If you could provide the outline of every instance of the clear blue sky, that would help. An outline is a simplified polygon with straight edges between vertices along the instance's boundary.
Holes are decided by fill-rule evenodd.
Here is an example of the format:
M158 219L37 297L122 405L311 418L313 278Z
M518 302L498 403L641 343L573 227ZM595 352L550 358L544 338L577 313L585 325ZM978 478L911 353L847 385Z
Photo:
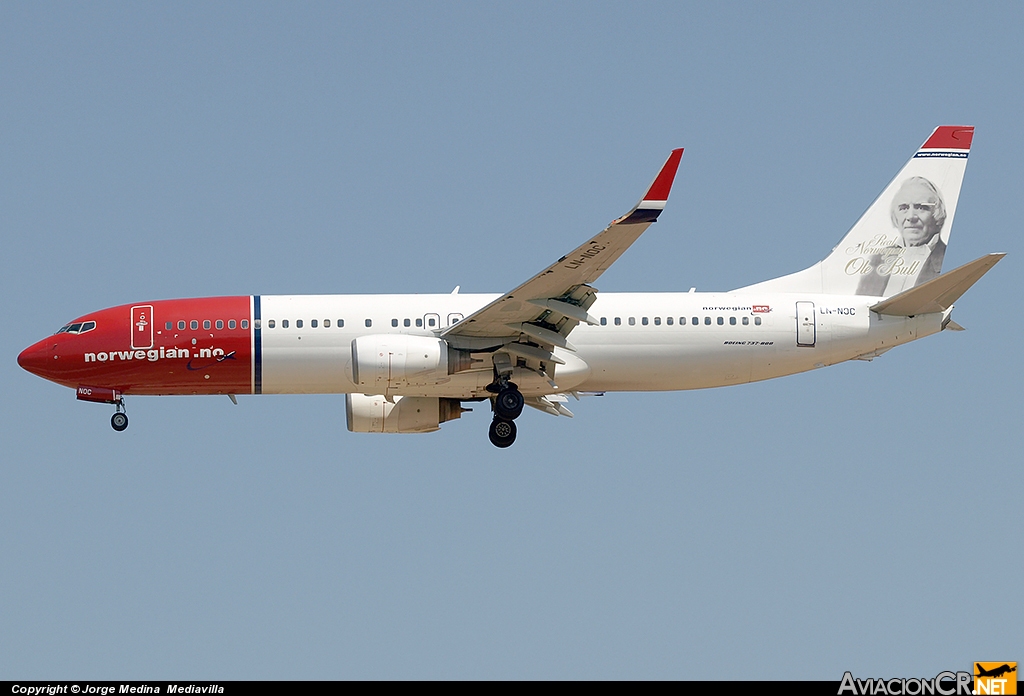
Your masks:
M233 3L0 3L0 283L6 303L0 366L0 679L473 677L810 678L929 676L979 660L1024 660L1021 592L1022 392L1020 290L1024 85L1021 3ZM575 404L573 421L527 412L515 447L499 452L486 441L486 408L422 437L348 434L342 397L133 398L129 431L113 433L108 410L18 369L16 353L78 315L110 305L160 298L225 294L507 291L631 207L672 147L687 147L672 200L659 222L600 280L601 290L724 290L803 268L825 255L936 125L950 123L978 127L945 263L951 268L993 250L1010 254L959 303L954 317L969 330L930 337L879 358L765 383L703 392L612 395Z

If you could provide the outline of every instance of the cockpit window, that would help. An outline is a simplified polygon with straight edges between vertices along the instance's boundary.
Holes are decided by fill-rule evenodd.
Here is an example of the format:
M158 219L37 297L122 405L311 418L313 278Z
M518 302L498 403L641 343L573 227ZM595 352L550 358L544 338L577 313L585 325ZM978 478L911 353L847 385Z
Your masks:
M79 322L66 325L59 330L58 330L57 334L65 333L74 334L79 334L94 330L97 325L95 321L89 321L85 322Z

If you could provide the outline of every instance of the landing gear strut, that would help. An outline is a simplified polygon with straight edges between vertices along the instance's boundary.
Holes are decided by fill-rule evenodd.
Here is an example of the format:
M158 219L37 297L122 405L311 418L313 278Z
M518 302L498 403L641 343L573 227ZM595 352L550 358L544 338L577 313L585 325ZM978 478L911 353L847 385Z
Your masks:
M117 411L116 411L111 418L111 425L114 430L118 432L124 431L128 426L128 418L124 410L123 399L116 402Z

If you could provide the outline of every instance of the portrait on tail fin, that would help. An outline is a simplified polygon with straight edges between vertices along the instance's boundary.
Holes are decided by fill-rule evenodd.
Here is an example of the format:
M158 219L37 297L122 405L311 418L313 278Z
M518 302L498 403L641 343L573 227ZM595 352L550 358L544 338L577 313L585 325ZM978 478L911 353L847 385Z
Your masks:
M921 284L940 274L946 246L940 235L946 220L945 203L940 191L929 179L916 175L903 182L891 202L890 217L897 235L887 247L870 249L863 269L871 271L860 277L856 295L890 296Z
M829 254L819 262L800 271L739 288L743 291L765 291L890 297L924 284L940 275L946 249L949 242L973 135L973 126L939 126L905 164Z

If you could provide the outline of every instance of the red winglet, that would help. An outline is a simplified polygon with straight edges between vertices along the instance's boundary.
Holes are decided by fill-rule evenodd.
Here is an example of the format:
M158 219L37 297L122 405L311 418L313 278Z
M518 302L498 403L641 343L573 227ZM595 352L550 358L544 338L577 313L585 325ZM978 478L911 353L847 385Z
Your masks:
M955 149L970 150L974 131L974 126L938 126L927 141L923 144L921 149Z
M668 159L642 200L667 201L681 158L683 151L683 147L672 151Z

